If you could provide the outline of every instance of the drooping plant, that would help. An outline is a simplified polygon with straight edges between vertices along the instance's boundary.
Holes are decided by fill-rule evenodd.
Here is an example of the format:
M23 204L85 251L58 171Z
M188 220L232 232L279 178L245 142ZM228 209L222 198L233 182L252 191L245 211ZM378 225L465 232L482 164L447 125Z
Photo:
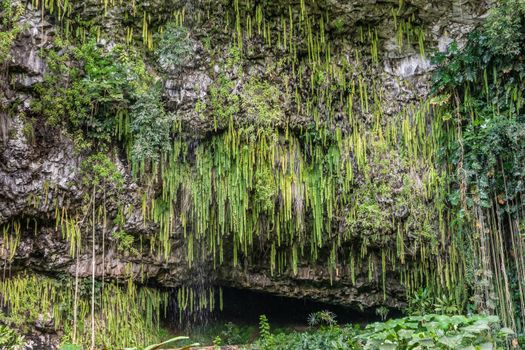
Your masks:
M525 67L520 57L524 51L522 40L525 36L524 8L522 2L511 0L500 1L492 10L486 22L480 29L472 33L466 46L460 50L455 43L451 45L447 53L436 55L436 61L440 66L434 76L434 90L448 101L443 115L445 127L448 131L444 138L442 155L448 171L448 201L452 206L451 225L454 229L454 244L463 245L470 252L472 261L469 267L469 282L473 292L473 300L478 310L498 313L506 324L514 329L524 329L525 316L524 287L521 283L511 287L511 279L522 282L525 269L523 258L523 243L521 237L524 209L523 194L525 173L521 164L525 161L525 119L523 111L523 71Z

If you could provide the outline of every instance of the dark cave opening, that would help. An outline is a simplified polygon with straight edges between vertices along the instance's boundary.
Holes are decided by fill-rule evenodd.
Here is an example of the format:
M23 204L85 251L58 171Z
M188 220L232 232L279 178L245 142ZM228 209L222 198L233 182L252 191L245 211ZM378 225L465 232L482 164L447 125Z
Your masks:
M223 288L223 298L224 306L223 311L216 315L217 320L237 323L252 324L257 324L260 315L265 314L271 323L281 326L308 326L308 316L313 313L319 311L330 311L336 315L336 321L340 324L365 324L381 320L373 310L369 311L362 311L358 309L344 306L314 301L306 298L302 299L280 296L261 292L231 288Z
M335 319L339 325L352 324L358 324L362 326L372 322L380 321L380 317L375 312L375 308L362 310L352 307L320 302L305 298L303 299L281 296L262 292L228 287L223 287L223 311L218 310L219 300L215 301L216 309L212 312L206 311L180 316L176 302L177 300L176 294L172 294L168 311L168 316L165 322L170 328L185 329L216 324L222 324L230 322L239 325L258 325L260 315L266 315L272 326L287 328L301 329L308 326L308 318L310 314L320 311L330 311L336 315ZM402 314L397 310L389 310L388 318L400 316Z

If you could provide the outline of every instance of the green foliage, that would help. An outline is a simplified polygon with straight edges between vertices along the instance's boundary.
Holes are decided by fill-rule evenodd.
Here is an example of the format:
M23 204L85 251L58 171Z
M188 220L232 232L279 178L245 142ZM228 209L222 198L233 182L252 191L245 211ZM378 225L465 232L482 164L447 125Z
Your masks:
M133 135L132 160L137 164L146 160L153 161L158 159L160 154L169 151L171 146L170 141L170 132L173 121L171 115L165 112L161 99L161 91L159 86L153 86L146 92L136 97L136 101L131 107L131 131Z
M121 188L124 182L121 172L117 168L115 164L103 153L95 153L84 159L81 165L83 184L90 186L96 186L104 184L113 184L117 189Z
M52 322L55 328L63 331L61 341L67 349L78 349L78 345L89 344L91 335L90 319L91 287L91 282L89 278L78 280L78 298L75 304L75 280L68 276L58 279L54 279L33 275L27 276L16 276L0 282L0 295L3 301L2 307L4 311L0 314L0 322L15 326L23 332L30 332L37 322ZM135 346L158 341L160 316L163 303L167 303L167 295L152 289L136 287L133 283L127 283L127 288L106 281L103 288L100 280L95 285L96 301L95 305L96 339L96 348L112 350L122 349L125 344L131 344ZM73 311L77 303L77 315L76 332L74 330ZM76 341L72 341L74 332L76 336Z
M428 314L423 316L413 316L370 324L363 330L358 327L347 326L343 327L337 326L323 327L315 331L268 334L261 332L261 338L254 344L253 349L272 350L290 349L305 350L316 350L320 349L335 350L348 350L352 349L377 350L441 349L445 350L458 349L503 349L508 337L514 333L510 329L501 327L499 318L495 316L449 316ZM271 335L271 344L267 343Z
M291 349L300 350L343 350L360 349L352 338L357 334L357 330L351 327L344 327L332 326L334 327L322 328L314 331L304 332L278 333L272 336L272 342L269 347L266 343L260 340L254 344L254 349L269 350L287 350Z
M118 230L112 233L112 237L115 239L116 243L117 250L122 253L139 254L138 250L134 247L134 237L131 235L122 230Z
M491 193L498 195L505 193L501 201L513 201L522 190L521 181L525 175L525 171L522 166L525 161L525 119L524 115L507 117L499 113L488 115L480 113L477 119L465 128L463 136L464 144L464 153L463 160L466 171L466 180L475 187L481 207L490 207L490 203L493 198ZM503 176L494 176L502 168L508 175L504 182ZM454 159L455 164L460 159Z
M15 350L22 349L25 343L24 337L17 334L15 330L12 329L5 325L0 325L0 348L5 349Z
M227 322L224 326L224 328L218 335L221 344L215 344L215 340L213 345L231 345L248 344L251 340L253 329L247 326L239 326L231 322Z
M58 53L54 51L47 51L46 62L49 67L49 71L44 78L44 82L38 85L36 89L39 95L32 106L33 111L42 115L50 125L62 127L74 134L84 129L87 138L103 142L110 142L115 122L114 116L118 110L125 108L129 102L126 96L128 87L126 69L123 65L118 64L112 56L104 53L97 45L95 40L91 40L77 48L71 49L68 43L55 42L57 46L64 49ZM80 65L72 65L74 61L80 62Z
M93 140L98 146L113 143L116 137L124 142L127 152L135 163L140 163L147 159L154 162L161 153L170 150L170 131L172 127L172 117L165 112L161 97L160 87L154 82L154 78L148 73L142 60L135 52L117 44L110 52L104 52L97 44L95 40L90 40L77 48L72 49L67 42L56 41L56 47L61 48L60 54L54 51L47 51L46 61L50 69L43 82L35 88L39 95L32 106L33 112L42 115L48 124L67 130L81 148L90 147Z
M106 52L92 39L75 48L71 47L69 43L58 38L55 42L55 50L47 50L45 58L49 69L42 82L36 86L38 97L32 105L33 112L44 117L48 124L62 129L70 134L80 149L91 147L93 142L97 145L111 144L115 136L128 142L134 137L130 135L129 119L125 117L131 108L141 119L134 122L139 126L144 125L149 126L140 110L149 107L158 107L157 95L151 87L154 83L151 74L147 72L141 57L135 52L117 44L111 51ZM159 128L154 140L162 139L168 128ZM142 142L144 136L138 132L137 139ZM154 114L151 118L156 118L160 114ZM152 112L159 112L156 108Z
M463 306L458 301L454 293L437 295L432 295L428 289L420 288L411 295L408 299L407 315L422 316L427 314L436 313L444 315L455 315L463 311Z
M211 322L213 323L198 324L191 327L191 334L189 334L192 340L204 345L213 345L218 346L235 345L248 344L252 342L257 333L257 327L252 325L242 325L230 322L223 323L221 322Z
M426 314L431 313L433 304L433 300L428 289L424 288L420 288L414 292L408 299L408 307L406 311L408 315L422 316Z
M525 159L525 116L523 108L525 81L525 64L523 60L523 44L525 37L525 4L518 0L501 0L490 12L484 25L470 35L466 46L460 50L456 44L451 45L447 53L436 56L436 62L440 65L434 76L434 91L444 98L435 97L444 126L449 132L444 135L440 156L449 169L447 199L451 206L451 225L455 234L453 238L471 262L468 268L468 282L473 295L471 299L478 312L498 312L506 324L517 330L522 330L525 324L525 313L522 294L524 278L520 257L524 252L521 242L521 234L517 229L523 218L523 200L525 172L523 166ZM441 298L439 310L454 308L448 300Z
M15 7L11 0L0 0L0 64L6 61L9 57L9 52L16 37L22 28L16 23L20 18L24 10L24 6L21 2Z
M228 123L233 122L234 118L240 111L240 99L238 95L233 93L234 86L235 86L234 82L226 77L226 75L221 73L209 88L211 107L210 113L213 115L215 131L219 128L224 128Z
M388 315L390 310L386 307L385 306L381 306L376 309L376 314L381 317L381 321L385 321Z
M48 73L44 77L44 81L36 86L36 90L38 97L33 103L31 107L33 112L42 115L48 124L54 126L58 126L67 130L77 130L82 128L82 121L87 119L91 100L89 95L85 94L82 82L82 73L78 67L71 67L67 64L73 57L71 50L67 50L59 55L54 51L47 52L46 61L48 68ZM57 46L66 46L57 41Z
M259 340L257 343L261 350L271 350L275 348L275 344L274 337L270 330L270 325L268 319L265 315L259 315Z
M364 350L405 349L463 349L470 348L495 349L505 344L506 337L513 332L508 329L501 328L499 318L495 316L471 316L473 317L434 315L430 314L423 316L414 316L392 320L382 323L375 323L367 326L363 332L355 338Z
M337 324L336 317L336 316L333 312L326 310L322 310L324 311L320 311L312 313L308 316L308 322L309 326L313 327L320 326L333 326Z
M522 61L516 59L524 50L522 42L525 35L525 6L521 0L501 0L496 7L491 9L488 17L482 28L470 34L466 46L460 50L457 43L453 42L445 53L437 53L433 59L440 67L433 76L434 84L434 91L449 91L466 83L478 83L477 89L481 90L487 87L482 84L482 75L485 69L493 67L500 71L516 70L521 71ZM503 76L507 81L510 75L504 74L493 76L493 84L500 83L496 80Z
M174 71L181 65L187 64L192 58L192 42L189 37L189 32L185 27L177 25L178 24L172 22L167 24L163 32L155 35L157 46L155 50L155 54L159 67L165 72L169 72Z
M509 55L514 56L523 52L523 37L525 33L525 3L521 0L501 0L496 6L490 10L487 20L484 24L484 28L487 36L487 46L496 54L505 56Z
M241 105L243 113L243 117L242 124L247 127L253 125L260 128L272 128L283 122L284 114L281 108L281 101L280 99L281 93L278 87L272 85L267 81L261 81L253 77L244 85L241 97Z
M259 331L261 340L266 341L270 339L272 335L271 335L269 322L267 317L265 316L267 315L260 315L259 318Z
M213 345L217 347L221 346L222 344L222 340L220 336L216 336L213 340Z
M380 207L372 193L369 193L365 190L359 192L366 193L365 197L360 198L357 207L357 211L354 213L350 213L347 219L347 228L352 232L359 235L364 234L369 237L378 239L379 240L382 233L391 232L393 229L393 225L391 225L389 220L390 216L389 213L384 210Z
M60 346L59 350L82 350L82 347L79 345L72 344L68 343L65 343Z
M275 206L275 199L278 192L276 184L274 182L274 176L268 168L260 168L256 171L255 188L255 200L262 212L271 213Z
M438 297L437 297L434 304L434 311L437 313L444 315L452 315L456 314L460 311L457 305L457 303L455 299L452 295L443 295Z
M183 341L189 339L188 337L184 336L179 336L175 337L157 344L150 345L142 348L126 348L123 350L155 350L163 348L168 345L172 345L174 343ZM198 342L193 344L184 346L183 347L178 349L179 350L189 350L191 347L199 346Z
M511 293L509 283L506 277L510 271L523 271L523 261L517 257L524 254L522 246L516 244L521 235L515 230L523 216L525 205L523 200L525 169L525 116L523 111L525 67L523 59L525 32L525 4L518 0L502 0L491 11L483 26L471 34L465 47L461 51L455 43L450 46L447 53L437 55L435 60L440 66L434 75L434 91L444 96L444 103L438 103L444 126L448 131L443 138L441 155L449 170L447 198L452 207L452 221L458 246L463 246L462 250L472 254L468 274L470 287L474 291L473 300L479 310L491 312L495 306L507 325L522 329L525 321L525 313L519 300L523 295L517 297ZM509 251L500 250L502 245L509 246ZM501 269L506 269L501 278L499 273ZM515 280L523 280L523 274ZM523 290L522 286L516 286L517 290ZM497 252L491 256L488 251ZM500 299L495 305L494 299Z

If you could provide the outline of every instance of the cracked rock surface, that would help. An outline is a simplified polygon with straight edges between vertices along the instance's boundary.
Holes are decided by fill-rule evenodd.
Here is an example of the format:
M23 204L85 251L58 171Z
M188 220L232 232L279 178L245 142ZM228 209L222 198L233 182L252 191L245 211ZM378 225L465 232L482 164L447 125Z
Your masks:
M0 224L6 224L14 220L38 222L37 230L22 228L21 242L9 267L12 272L28 269L48 274L75 273L75 260L70 257L68 244L56 229L53 218L57 207L79 208L84 191L79 176L83 155L76 151L72 140L45 125L36 125L34 137L29 138L26 132L24 115L29 113L35 84L43 80L47 67L38 52L40 48L52 46L56 30L54 22L29 6L21 18L24 29L17 37L11 49L6 72L0 74L0 103L17 101L15 110L8 113L0 109ZM189 267L184 257L185 249L181 235L182 229L179 223L175 228L172 252L167 260L148 253L123 253L108 243L103 253L101 245L97 245L96 276L114 279L128 278L130 265L134 279L155 286L176 287L189 282L201 283L205 279L219 285L354 307L372 308L378 305L399 309L405 306L405 290L394 274L387 274L388 293L384 301L381 286L367 281L365 271L359 272L355 286L337 275L331 278L325 266L300 265L296 275L289 271L273 277L265 263L256 259L237 268L227 264L214 271L210 263ZM431 65L429 59L421 57L415 50L399 53L395 48L395 32L387 23L392 20L391 1L328 0L314 6L312 11L329 12L331 21L342 21L345 25L334 37L334 46L350 52L353 43L348 39L352 28L358 24L384 24L378 35L382 40L383 64L370 70L369 78L377 81L383 94L385 115L395 115L406 103L417 101L429 92ZM202 39L210 28L190 28L193 42L191 64L169 73L165 80L163 93L167 109L181 118L184 130L189 130L197 143L213 130L213 121L200 119L195 111L196 104L207 99L214 74L223 69L223 56L213 65L202 46ZM407 14L414 14L426 29L427 40L435 50L444 50L452 40L462 41L483 16L487 3L480 1L435 0L408 0ZM127 215L125 230L135 236L156 234L158 227L154 223L144 222L141 212L140 185L133 182L123 158L116 154L112 159L125 177L124 201L137 209ZM117 7L99 19L99 1L88 0L74 10L86 18L99 20L106 32L122 32L123 12ZM243 63L244 77L236 76L235 72L227 72L241 90L250 75L257 76L263 67L275 65L276 57L266 57L263 46L254 44L254 51ZM215 5L215 16L222 16L225 4L198 0L162 1L154 0L144 5L166 12L183 3L197 7ZM52 348L57 346L55 339L44 331L36 331L32 348L37 349L46 344ZM306 123L304 116L293 114L289 102L282 98L282 106L292 126L299 128ZM91 254L80 255L79 276L91 276ZM394 215L401 218L408 216L407 208L398 208ZM274 81L279 81L282 73L276 68ZM281 10L278 3L272 11L278 14ZM116 208L110 208L110 215L116 216ZM107 236L117 227L108 227ZM7 251L0 251L0 256L5 258Z

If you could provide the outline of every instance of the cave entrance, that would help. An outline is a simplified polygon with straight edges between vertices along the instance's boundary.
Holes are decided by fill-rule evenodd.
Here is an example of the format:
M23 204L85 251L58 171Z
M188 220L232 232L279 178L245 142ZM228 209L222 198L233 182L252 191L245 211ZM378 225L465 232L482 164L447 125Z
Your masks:
M258 325L259 316L263 314L267 316L271 324L279 327L300 328L308 326L308 318L310 314L320 311L329 311L335 314L338 324L359 324L363 325L372 322L378 321L379 317L373 311L367 312L348 307L313 301L308 299L302 299L279 296L266 293L234 288L223 288L223 311L215 315L215 320L222 322L232 322L238 324Z
M359 309L304 299L285 297L262 292L226 287L222 287L223 311L218 310L218 300L215 301L215 311L211 312L205 310L182 319L177 316L176 294L172 295L168 309L168 317L164 321L168 328L188 331L195 328L204 328L219 324L232 323L236 325L257 327L260 315L266 315L272 327L300 330L308 329L308 315L320 311L329 311L336 315L335 321L340 325L351 324L363 326L371 322L379 321L380 317L374 312L375 309L360 311ZM395 316L399 313L391 311L389 317Z

